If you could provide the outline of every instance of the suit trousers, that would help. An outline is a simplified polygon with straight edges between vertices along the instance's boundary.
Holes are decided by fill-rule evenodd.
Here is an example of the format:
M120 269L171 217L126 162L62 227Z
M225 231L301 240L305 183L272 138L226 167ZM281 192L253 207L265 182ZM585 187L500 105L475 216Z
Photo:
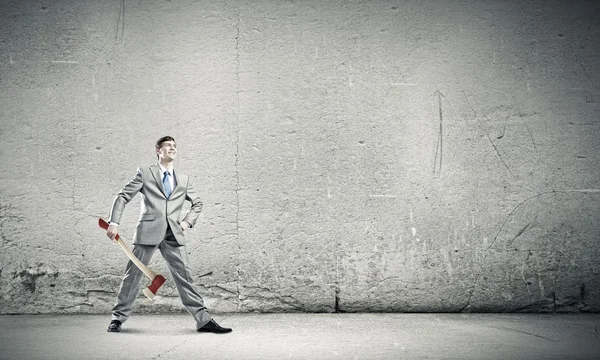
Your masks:
M182 303L195 319L197 328L198 329L210 321L212 318L208 313L206 309L202 298L193 282L188 265L188 258L186 248L178 243L172 233L170 228L168 228L163 241L158 246L138 245L134 245L132 251L141 262L146 265L149 263L156 249L160 250L161 254L166 261L180 296ZM117 301L112 310L112 320L126 321L132 312L134 302L140 291L140 284L141 280L144 276L143 272L130 260L126 267L125 273L121 283L117 297Z

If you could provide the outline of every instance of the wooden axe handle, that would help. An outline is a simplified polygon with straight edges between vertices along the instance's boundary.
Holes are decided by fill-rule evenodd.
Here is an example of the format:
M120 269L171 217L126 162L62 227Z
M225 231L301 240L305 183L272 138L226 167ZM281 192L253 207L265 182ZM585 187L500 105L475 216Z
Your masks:
M117 233L115 240L119 244L126 254L130 259L150 280L154 280L156 278L157 274L145 266L133 253L129 248L123 241ZM109 225L106 221L99 217L99 226L106 230Z
M133 253L126 244L125 244L121 238L118 238L116 241L121 247L125 252L130 259L150 280L154 280L154 278L158 275L144 265Z

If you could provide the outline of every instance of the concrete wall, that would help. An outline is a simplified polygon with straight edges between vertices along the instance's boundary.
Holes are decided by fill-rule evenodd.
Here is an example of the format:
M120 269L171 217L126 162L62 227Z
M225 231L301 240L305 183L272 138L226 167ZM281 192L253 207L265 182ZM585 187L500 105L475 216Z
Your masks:
M206 205L196 227L187 236L192 271L211 311L600 311L600 30L599 5L593 1L348 1L232 1L153 0L13 1L0 3L0 147L3 163L0 179L0 313L106 313L112 305L127 258L97 227L97 217L106 217L115 194L135 174L136 166L154 163L153 143L167 133L177 138L179 152L176 169L191 175ZM154 304L141 297L135 311L182 311L170 278ZM139 209L139 196L127 207L120 233L131 240ZM157 254L150 266L166 274L164 260Z

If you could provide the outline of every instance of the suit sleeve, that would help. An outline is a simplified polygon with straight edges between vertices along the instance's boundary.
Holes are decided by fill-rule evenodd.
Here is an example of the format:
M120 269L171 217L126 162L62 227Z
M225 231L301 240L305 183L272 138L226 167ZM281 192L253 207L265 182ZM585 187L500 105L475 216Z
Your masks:
M108 222L119 223L126 204L130 202L133 197L142 189L143 185L143 177L142 173L141 168L138 168L136 176L127 184L123 188L117 195L113 203L110 213L110 218Z
M186 196L186 200L191 201L191 206L190 210L186 215L183 220L190 224L190 227L193 227L203 208L203 204L198 194L193 187L189 178L188 177Z

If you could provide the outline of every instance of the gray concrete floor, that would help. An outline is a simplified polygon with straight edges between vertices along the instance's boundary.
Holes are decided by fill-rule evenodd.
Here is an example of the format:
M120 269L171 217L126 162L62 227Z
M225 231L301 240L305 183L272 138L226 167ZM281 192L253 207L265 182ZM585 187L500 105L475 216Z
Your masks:
M190 315L134 315L124 324L122 333L106 333L109 316L85 315L36 316L32 315L0 316L0 359L223 359L504 359L600 359L600 315L596 314L215 314L215 320L234 329L233 333L221 335L197 333Z

